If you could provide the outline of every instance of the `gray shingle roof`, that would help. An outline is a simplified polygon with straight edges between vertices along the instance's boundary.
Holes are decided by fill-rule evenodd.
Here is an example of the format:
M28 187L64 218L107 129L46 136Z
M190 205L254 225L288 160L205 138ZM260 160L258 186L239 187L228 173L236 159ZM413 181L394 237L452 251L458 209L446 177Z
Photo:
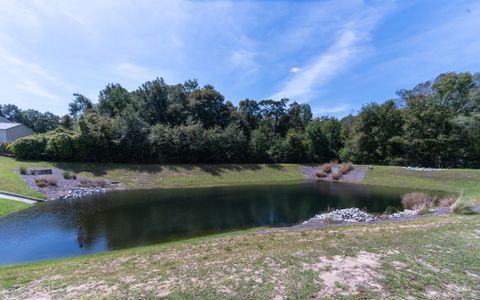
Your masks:
M20 123L0 123L0 130L3 129L8 129L21 125Z

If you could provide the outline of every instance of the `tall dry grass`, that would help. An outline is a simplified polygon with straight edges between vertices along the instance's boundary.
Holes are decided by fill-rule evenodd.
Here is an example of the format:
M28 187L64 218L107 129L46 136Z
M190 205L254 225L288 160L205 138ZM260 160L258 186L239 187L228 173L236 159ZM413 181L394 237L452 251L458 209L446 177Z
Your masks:
M51 176L40 176L36 178L35 179L35 183L38 187L42 187L57 186L57 180L55 177Z

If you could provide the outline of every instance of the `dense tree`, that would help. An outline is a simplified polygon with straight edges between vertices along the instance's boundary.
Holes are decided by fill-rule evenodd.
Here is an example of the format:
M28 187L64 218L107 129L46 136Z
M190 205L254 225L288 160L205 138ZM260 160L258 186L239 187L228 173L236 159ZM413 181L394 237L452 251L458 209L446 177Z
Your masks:
M43 113L33 110L22 110L14 105L0 105L0 114L15 122L22 122L38 132L47 132L18 140L9 147L19 158L92 161L217 163L230 162L322 162L334 159L349 160L360 163L416 165L429 166L457 166L480 167L480 75L468 73L445 73L430 81L421 83L412 88L398 91L398 98L380 104L374 103L364 106L356 116L350 115L339 120L334 117L318 117L314 119L309 104L289 103L289 99L256 101L251 99L242 100L237 107L211 86L207 85L201 88L196 80L188 80L182 84L170 85L160 78L145 83L131 93L118 84L109 84L100 93L96 104L80 94L74 94L73 102L69 106L70 115L60 118L50 113Z

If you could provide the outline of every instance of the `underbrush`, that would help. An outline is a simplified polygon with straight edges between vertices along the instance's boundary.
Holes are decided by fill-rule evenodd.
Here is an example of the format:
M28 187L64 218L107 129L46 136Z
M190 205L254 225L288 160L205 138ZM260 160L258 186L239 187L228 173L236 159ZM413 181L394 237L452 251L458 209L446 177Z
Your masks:
M52 186L57 186L57 180L55 177L51 176L40 176L36 178L35 179L35 183L37 186L42 188Z
M79 181L81 187L94 188L102 188L106 187L107 183L105 180L99 179L94 180L94 179L81 178Z

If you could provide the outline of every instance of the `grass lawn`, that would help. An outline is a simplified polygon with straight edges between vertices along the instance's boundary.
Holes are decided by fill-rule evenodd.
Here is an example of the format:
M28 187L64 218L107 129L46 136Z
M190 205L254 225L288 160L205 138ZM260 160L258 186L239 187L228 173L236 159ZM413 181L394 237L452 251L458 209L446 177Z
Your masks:
M480 215L468 216L450 215L406 222L326 228L301 231L255 230L220 235L186 241L69 259L16 266L0 267L0 298L34 298L51 296L55 298L151 298L165 296L174 299L214 299L237 298L264 299L298 299L331 297L338 298L407 298L478 299L480 292L478 288L480 277Z
M0 217L7 214L30 207L32 205L27 203L12 200L4 199L0 198Z
M0 266L0 298L66 298L150 298L166 296L173 299L216 298L268 298L272 299L299 298L389 298L394 296L400 298L480 298L478 287L480 276L480 216L449 215L405 222L325 228L300 231L263 230L255 229L171 243L74 258L15 266ZM7 184L0 180L0 189L27 195L32 192L13 171L22 165L33 167L57 167L74 171L83 175L101 177L120 181L132 188L177 187L284 182L302 179L298 164L272 165L142 165L24 162L0 157L0 176L9 180ZM463 194L464 201L480 201L480 170L452 170L437 172L417 172L395 167L373 166L362 183L448 191Z
M447 191L463 195L462 200L464 204L476 203L480 203L480 169L450 169L445 171L425 172L408 170L400 167L382 166L374 166L368 172L366 177L362 184L382 185L412 188Z

